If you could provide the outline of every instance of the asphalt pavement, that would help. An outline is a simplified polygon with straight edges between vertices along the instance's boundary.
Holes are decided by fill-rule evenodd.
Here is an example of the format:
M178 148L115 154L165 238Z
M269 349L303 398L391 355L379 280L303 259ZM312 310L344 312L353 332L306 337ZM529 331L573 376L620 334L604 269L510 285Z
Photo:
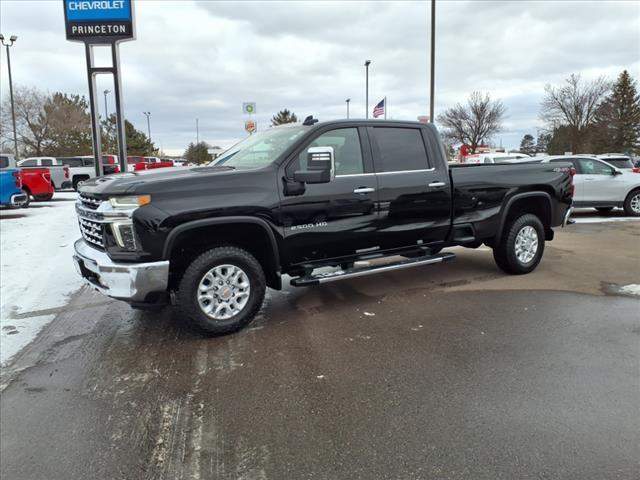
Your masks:
M388 273L309 288L271 292L259 317L246 331L211 339L183 322L173 310L142 314L87 289L81 290L33 342L3 371L0 404L0 476L4 479L317 479L640 479L640 300L620 287L640 283L639 223L577 225L558 233L536 273L514 278L497 271L488 249L454 249L459 258L447 264Z

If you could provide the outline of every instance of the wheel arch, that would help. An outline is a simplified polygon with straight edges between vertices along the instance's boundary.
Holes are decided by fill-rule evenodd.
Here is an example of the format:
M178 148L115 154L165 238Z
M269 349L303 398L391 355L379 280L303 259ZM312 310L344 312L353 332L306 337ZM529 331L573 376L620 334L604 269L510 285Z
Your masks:
M510 197L506 202L501 212L500 217L499 227L495 237L498 242L501 237L508 219L516 213L531 213L536 215L541 221L545 229L546 240L551 240L553 235L551 228L553 212L553 202L550 194L543 191L535 191L533 192L525 192L516 194Z
M280 260L278 245L275 235L268 223L260 218L236 216L211 219L194 220L177 226L171 230L165 242L162 255L163 260L175 260L175 256L186 249L191 249L193 255L212 247L224 245L234 245L245 249L254 255L263 268L268 286L275 289L281 289Z

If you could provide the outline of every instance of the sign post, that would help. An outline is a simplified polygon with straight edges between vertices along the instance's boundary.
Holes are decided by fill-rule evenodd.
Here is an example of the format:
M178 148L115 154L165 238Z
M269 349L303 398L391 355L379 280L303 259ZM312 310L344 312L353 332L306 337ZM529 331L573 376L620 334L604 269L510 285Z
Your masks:
M98 113L98 99L96 93L96 75L101 74L112 74L114 85L115 111L120 170L126 173L127 165L127 153L124 118L122 107L119 50L119 42L135 39L135 28L133 6L133 0L103 0L97 1L75 0L63 0L67 41L84 42L87 67L87 74L89 89L89 98L91 114L92 136L96 173L99 177L103 174L101 144L101 134L100 121ZM102 45L110 46L112 63L110 67L98 67L94 65L93 46Z

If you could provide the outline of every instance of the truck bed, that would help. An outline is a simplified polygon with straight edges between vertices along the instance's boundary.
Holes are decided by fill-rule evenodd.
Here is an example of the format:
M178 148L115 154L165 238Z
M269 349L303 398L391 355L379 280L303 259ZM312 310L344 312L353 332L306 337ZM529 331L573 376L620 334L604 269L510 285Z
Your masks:
M552 200L551 205L557 206L551 210L551 226L560 225L567 205L571 205L571 177L569 173L570 164L546 163L530 163L463 165L450 166L449 173L452 184L453 225L473 224L476 238L492 238L499 229L502 209L506 206L505 198L517 195L522 195L533 190L545 192Z

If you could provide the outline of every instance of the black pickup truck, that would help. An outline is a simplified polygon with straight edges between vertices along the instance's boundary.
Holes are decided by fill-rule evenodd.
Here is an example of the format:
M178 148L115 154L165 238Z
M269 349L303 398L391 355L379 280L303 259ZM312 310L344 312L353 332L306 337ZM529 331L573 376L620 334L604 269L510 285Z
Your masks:
M553 240L553 227L567 224L574 192L570 165L550 164L481 165L449 168L439 135L434 126L411 122L346 120L320 123L310 117L302 124L271 128L251 136L227 151L210 166L154 170L108 176L85 181L79 188L79 198L76 206L82 238L75 243L75 264L80 274L94 287L108 296L129 302L135 308L153 308L171 302L177 304L186 317L211 333L229 333L249 324L262 305L266 287L280 289L285 273L293 286L306 286L373 273L452 260L455 254L440 250L456 245L475 248L484 243L492 248L497 265L508 274L524 274L534 270L542 258L545 241ZM388 261L361 262L378 257L387 257Z

